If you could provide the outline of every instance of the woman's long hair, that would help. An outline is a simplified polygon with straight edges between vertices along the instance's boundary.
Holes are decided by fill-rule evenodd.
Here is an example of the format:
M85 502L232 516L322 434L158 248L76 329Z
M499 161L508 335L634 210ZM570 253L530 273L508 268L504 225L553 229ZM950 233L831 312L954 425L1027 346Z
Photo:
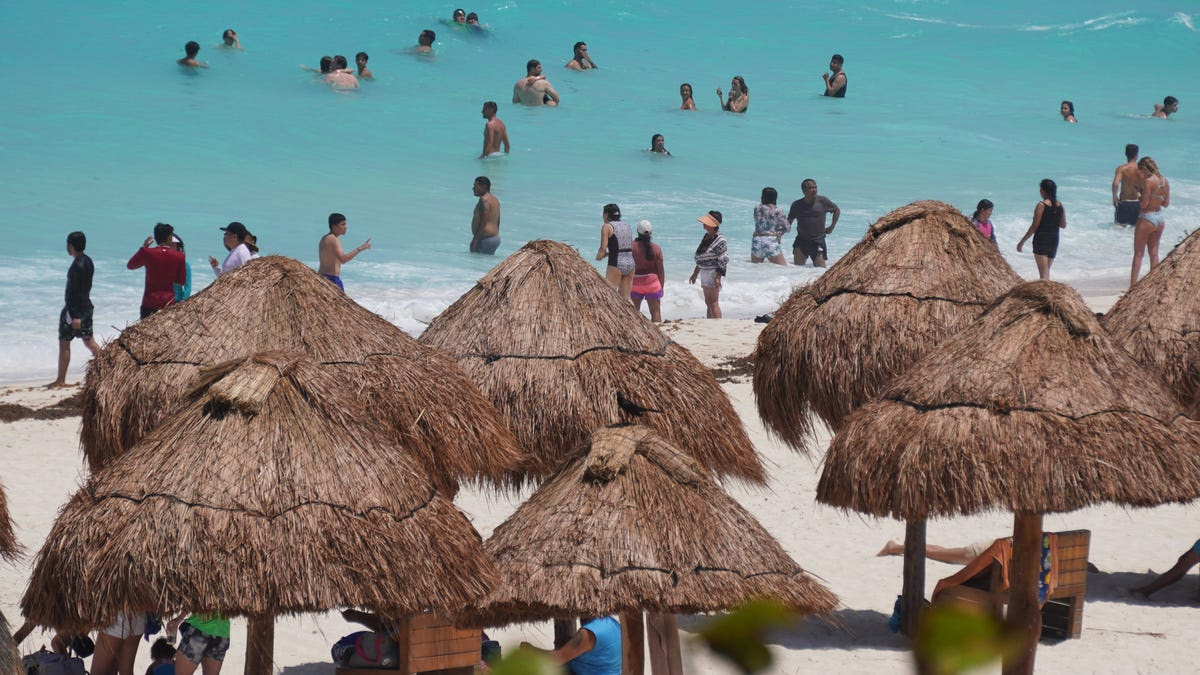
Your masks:
M981 212L985 210L994 208L994 203L987 199L980 200L974 213L971 219L978 221Z
M1039 185L1040 189L1044 192L1052 206L1059 204L1056 197L1057 189L1057 185L1053 180L1046 178L1041 181Z

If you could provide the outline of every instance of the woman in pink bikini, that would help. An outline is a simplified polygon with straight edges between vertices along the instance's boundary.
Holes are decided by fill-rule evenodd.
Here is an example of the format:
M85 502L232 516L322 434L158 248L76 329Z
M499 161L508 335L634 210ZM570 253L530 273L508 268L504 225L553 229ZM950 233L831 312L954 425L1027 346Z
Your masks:
M1162 209L1170 205L1170 190L1168 181L1161 174L1155 161L1147 156L1138 161L1138 170L1143 182L1140 204L1140 211L1134 234L1134 254L1131 272L1130 288L1137 282L1144 253L1149 250L1150 268L1152 271L1159 264L1159 245L1165 226L1165 219Z

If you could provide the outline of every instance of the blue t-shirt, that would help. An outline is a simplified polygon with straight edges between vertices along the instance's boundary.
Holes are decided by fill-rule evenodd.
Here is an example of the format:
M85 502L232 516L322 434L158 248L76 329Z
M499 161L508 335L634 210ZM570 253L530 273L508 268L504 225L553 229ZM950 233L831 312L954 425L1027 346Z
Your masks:
M595 646L589 651L576 657L566 664L571 675L621 675L622 665L621 632L620 624L613 617L600 617L587 622L581 627L590 631L595 639Z

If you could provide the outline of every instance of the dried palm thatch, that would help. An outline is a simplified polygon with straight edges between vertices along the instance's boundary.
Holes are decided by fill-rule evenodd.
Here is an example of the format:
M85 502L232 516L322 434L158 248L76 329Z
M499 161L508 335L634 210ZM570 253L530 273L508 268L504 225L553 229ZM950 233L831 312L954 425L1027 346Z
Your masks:
M2 613L0 613L0 675L26 675L22 662L21 656L13 640L7 621Z
M20 545L16 537L8 508L4 489L2 484L0 484L0 558L14 558L20 551Z
M730 608L760 597L770 597L802 613L828 613L836 606L837 597L803 571L749 513L725 493L694 459L645 426L618 426L596 430L583 454L568 462L496 530L484 546L502 572L503 582L466 615L468 622L484 625L630 612L696 613Z
M98 469L124 452L158 424L185 392L185 387L202 368L263 351L299 351L354 385L350 399L390 431L405 448L415 453L444 489L463 479L502 480L503 470L521 457L511 433L490 405L449 359L422 345L382 318L360 306L300 262L279 256L258 259L222 277L198 294L126 329L93 360L84 385L82 444L91 468Z
M954 207L938 201L918 201L890 212L870 227L865 238L816 281L796 290L761 333L754 355L754 387L759 414L769 429L794 448L806 451L811 429L809 412L815 412L836 432L850 412L873 398L890 379L903 372L927 350L975 320L994 299L1021 281L990 242Z
M118 613L182 608L233 615L268 616L358 605L394 618L428 609L460 607L493 586L498 577L470 523L437 488L419 465L355 406L345 405L353 393L336 373L297 354L267 353L204 370L177 409L133 448L93 476L66 504L41 550L21 605L26 617L41 625L74 630L105 625Z
M538 480L555 471L573 449L585 443L595 428L634 419L620 409L617 398L619 392L636 404L656 410L637 417L638 422L654 428L718 476L731 476L765 483L764 470L740 419L717 382L687 350L671 341L616 293L574 249L555 241L532 241L484 276L477 285L436 318L421 336L419 341L449 354L505 416L528 454L518 473L524 478Z
M1116 343L1123 347L1143 366L1162 377L1185 410L1194 418L1200 418L1200 293L1196 293L1196 283L1200 278L1200 229L1180 243L1160 264L1126 293L1100 321Z
M925 355L912 369L889 384L878 399L855 411L829 447L816 495L820 502L875 515L917 520L936 515L968 514L995 507L1034 513L1070 511L1104 501L1136 506L1188 501L1200 495L1200 424L1185 417L1163 384L1145 376L1140 366L1107 337L1076 291L1049 281L1025 283L1003 296L976 322Z

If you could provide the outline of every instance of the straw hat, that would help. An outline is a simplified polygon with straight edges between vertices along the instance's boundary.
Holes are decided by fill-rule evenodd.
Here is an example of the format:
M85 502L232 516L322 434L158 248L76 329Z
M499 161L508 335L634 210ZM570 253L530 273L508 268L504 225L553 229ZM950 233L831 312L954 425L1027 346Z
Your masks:
M1152 271L1121 297L1100 321L1115 342L1124 348L1141 364L1161 377L1190 416L1200 419L1200 295L1196 291L1196 282L1200 277L1200 235L1196 231L1188 236Z
M391 323L354 302L302 263L279 255L256 259L221 277L201 292L127 328L93 360L83 387L84 407L81 437L84 453L94 471L119 456L159 423L185 393L187 385L201 369L262 351L301 351L352 385L344 403L373 418L419 458L445 490L465 479L498 481L521 454L502 419L452 361L421 345Z
M796 290L761 333L754 354L754 390L760 416L769 429L794 448L806 451L810 430L810 410L836 431L850 412L873 398L890 379L900 374L930 348L967 326L997 297L1021 281L992 244L953 206L938 201L920 201L894 210L869 227L864 239L814 282Z
M266 353L206 369L163 423L121 457L93 475L62 510L39 554L21 605L24 615L40 625L82 630L107 625L117 613L185 608L228 615L271 615L360 607L392 617L463 605L495 585L496 570L484 556L479 535L414 460L357 405L347 405L355 390L332 371L299 354Z
M433 321L419 339L451 356L508 420L527 455L516 476L536 480L549 475L600 426L633 420L651 427L716 474L766 482L761 462L729 400L711 374L684 348L674 343L634 308L627 298L621 298L574 249L555 241L533 241L503 261ZM637 417L623 411L617 394L651 411Z
M1145 377L1141 366L1110 341L1076 291L1060 284L1040 280L1024 284L1007 293L975 323L928 352L914 367L891 383L877 399L854 412L828 448L817 492L818 501L874 515L914 520L936 515L969 514L992 508L1037 513L1070 511L1102 502L1141 506L1190 501L1200 494L1200 424L1186 418L1162 383Z
M496 530L484 546L502 572L502 583L464 615L470 623L487 626L546 619L604 615L629 611L692 613L730 609L757 598L769 597L801 613L828 613L836 607L837 598L798 566L756 520L713 482L708 473L687 454L644 426L617 426L597 430L578 455L547 481Z

